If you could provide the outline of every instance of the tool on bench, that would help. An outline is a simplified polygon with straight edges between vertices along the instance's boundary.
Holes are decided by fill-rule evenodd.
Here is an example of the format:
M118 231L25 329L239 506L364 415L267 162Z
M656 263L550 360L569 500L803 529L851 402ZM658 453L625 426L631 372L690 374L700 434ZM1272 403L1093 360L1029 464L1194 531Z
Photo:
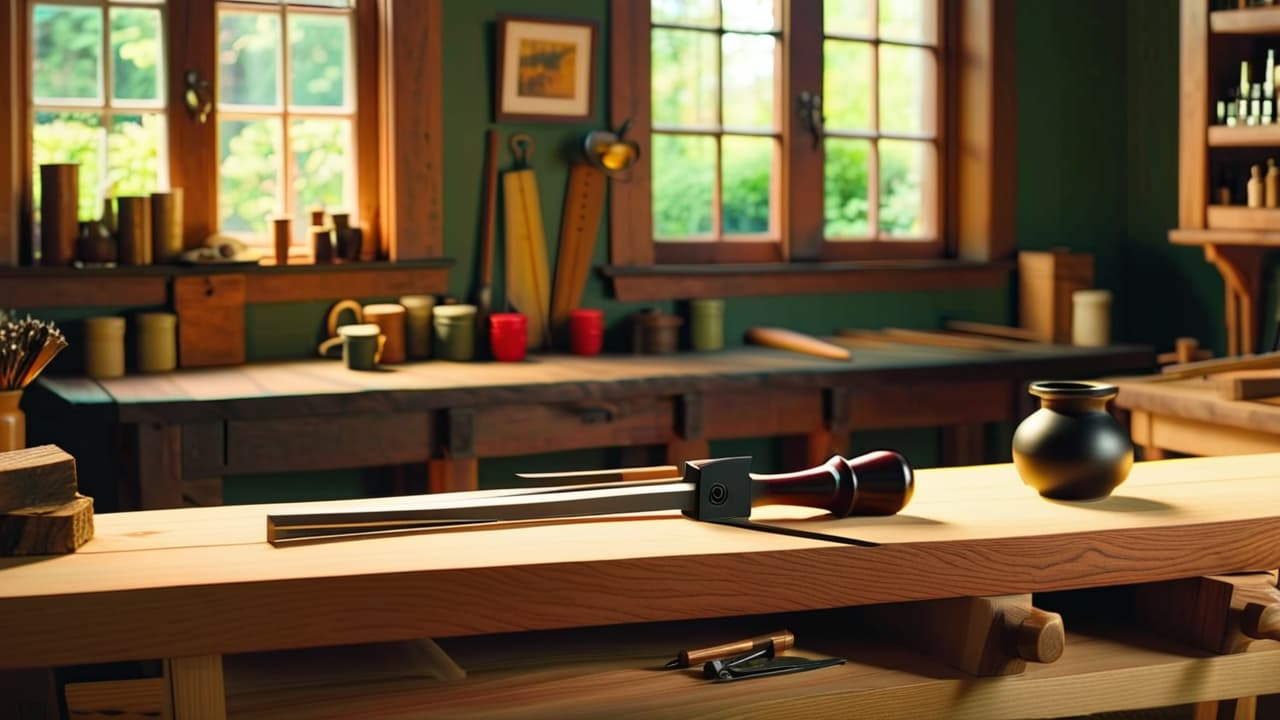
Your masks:
M769 634L705 648L679 651L676 658L664 665L666 669L686 668L714 660L756 652L768 647L775 653L784 651L794 646L795 642L794 636L790 631L781 630Z
M776 657L774 647L770 645L761 649L726 659L707 662L702 669L704 678L717 682L725 682L800 672L839 665L847 662L842 658L810 659L799 657Z
M750 473L750 457L735 457L685 462L683 476L643 481L588 484L513 490L497 494L426 496L419 507L408 509L269 514L267 518L267 540L276 545L300 540L511 521L524 521L678 509L691 518L725 525L851 545L874 546L872 542L789 527L751 522L751 507L770 504L798 505L823 509L836 516L895 514L910 501L914 490L913 470L905 457L896 452L880 450L849 459L836 455L821 465L793 473L766 475ZM580 473L564 473L558 479L569 483L581 477Z

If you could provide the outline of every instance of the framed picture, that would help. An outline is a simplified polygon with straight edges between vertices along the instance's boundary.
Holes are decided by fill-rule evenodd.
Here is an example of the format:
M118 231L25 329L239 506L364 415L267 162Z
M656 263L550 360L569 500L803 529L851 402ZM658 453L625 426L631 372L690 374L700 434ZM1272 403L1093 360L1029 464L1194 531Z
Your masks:
M595 22L531 17L499 16L497 37L498 48L496 121L585 121L592 117L594 106L594 73L597 26Z

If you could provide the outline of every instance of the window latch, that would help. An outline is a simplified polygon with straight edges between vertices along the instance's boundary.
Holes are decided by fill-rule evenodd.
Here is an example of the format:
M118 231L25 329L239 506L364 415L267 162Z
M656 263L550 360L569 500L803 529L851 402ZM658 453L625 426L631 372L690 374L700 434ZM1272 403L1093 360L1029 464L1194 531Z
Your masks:
M212 99L209 86L209 82L201 77L198 71L190 70L184 74L185 87L183 100L186 108L191 116L201 124L205 123L212 108Z
M822 112L822 99L820 95L803 90L798 97L798 110L805 128L809 131L812 139L812 149L816 151L823 136L825 119Z

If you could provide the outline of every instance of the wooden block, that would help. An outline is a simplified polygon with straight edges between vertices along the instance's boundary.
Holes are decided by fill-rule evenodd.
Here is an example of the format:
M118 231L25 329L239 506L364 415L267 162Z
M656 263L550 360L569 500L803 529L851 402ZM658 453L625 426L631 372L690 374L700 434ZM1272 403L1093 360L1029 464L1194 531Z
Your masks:
M166 664L166 672L171 690L172 706L172 717L176 720L226 720L226 696L223 674L223 664L221 655L207 655L171 659Z
M64 504L75 500L77 491L77 476L75 458L53 444L7 452L0 452L0 513L33 507Z
M163 678L143 678L126 680L69 683L65 686L64 695L68 716L74 718L110 718L114 720L150 720L166 716L168 709L168 686Z
M93 499L85 496L77 496L73 501L64 504L20 509L0 514L0 556L63 554L73 552L93 537Z
M243 364L245 360L245 321L246 277L239 274L175 277L173 287L174 309L178 316L178 339L179 363L181 367L199 367Z
M1221 397L1228 400L1250 400L1280 396L1280 370L1239 371L1216 374L1213 379L1217 386Z
M1143 584L1133 587L1135 616L1139 623L1173 638L1207 651L1223 654L1244 652L1255 639L1280 639L1280 596L1275 571L1198 577L1158 583Z
M1058 251L1044 252L1023 251L1018 254L1019 310L1021 327L1030 331L1042 342L1070 344L1072 336L1072 295L1075 291L1093 287L1094 269L1092 256Z
M960 598L880 605L860 609L859 613L887 637L903 642L965 672L979 676L1013 675L1023 672L1027 662L1052 663L1060 657L1065 645L1065 629L1060 615L1034 608L1030 595Z

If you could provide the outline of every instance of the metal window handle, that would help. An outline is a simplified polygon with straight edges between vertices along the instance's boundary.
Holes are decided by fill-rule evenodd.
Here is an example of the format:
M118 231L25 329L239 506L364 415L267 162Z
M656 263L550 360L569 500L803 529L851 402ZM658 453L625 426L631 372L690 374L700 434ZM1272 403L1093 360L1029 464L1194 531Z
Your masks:
M205 124L212 107L212 98L209 82L201 77L198 71L190 70L184 74L185 87L183 101L190 115L201 124Z
M803 90L798 97L798 110L804 125L811 135L812 139L812 149L817 150L824 133L824 117L822 111L822 99L820 95Z

